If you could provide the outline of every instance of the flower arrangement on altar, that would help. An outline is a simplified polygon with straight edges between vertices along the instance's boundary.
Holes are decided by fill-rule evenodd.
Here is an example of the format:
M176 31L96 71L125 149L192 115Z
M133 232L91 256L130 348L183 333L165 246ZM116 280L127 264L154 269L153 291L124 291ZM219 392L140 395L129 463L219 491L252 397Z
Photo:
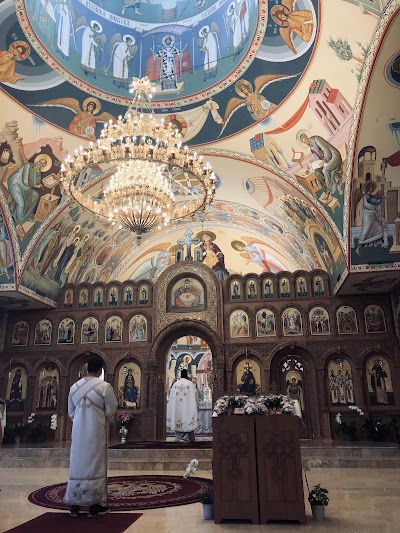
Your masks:
M118 413L116 417L117 422L121 423L120 424L120 428L119 432L121 440L121 444L125 444L127 439L128 431L128 427L134 417L131 413L124 412L122 413Z
M20 423L8 425L4 436L4 443L13 444L16 442L20 442L21 438L25 442L43 442L54 439L54 433L57 428L57 414L50 415L50 425L48 422L48 417L40 416L38 420L35 413L31 413L27 419L27 423L23 424Z
M294 400L285 395L274 395L270 394L257 397L244 395L227 396L227 395L221 397L215 402L212 416L215 417L231 413L235 414L252 415L257 414L261 415L280 414L290 415L294 414Z
M56 431L57 427L57 414L52 414L50 420L50 428L52 431Z
M359 428L356 421L352 420L348 422L342 419L342 415L340 412L336 414L335 420L338 425L336 429L336 434L342 433L345 438L354 439L358 432ZM348 408L363 417L365 414L357 405L352 405Z
M126 426L130 424L134 417L133 416L131 413L124 412L122 413L118 413L116 416L117 423L118 422L120 422L121 426Z

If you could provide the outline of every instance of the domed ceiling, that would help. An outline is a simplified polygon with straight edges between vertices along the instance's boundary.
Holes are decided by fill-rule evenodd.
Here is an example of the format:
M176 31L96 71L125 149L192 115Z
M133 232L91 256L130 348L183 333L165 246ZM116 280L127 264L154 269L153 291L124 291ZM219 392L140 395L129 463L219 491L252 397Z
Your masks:
M326 269L336 290L359 292L374 285L369 277L372 269L377 291L388 290L398 282L396 273L383 286L381 265L394 270L398 269L396 220L399 207L397 175L400 116L394 103L399 94L398 1L308 0L142 0L6 0L0 3L0 161L2 226L0 232L0 304L6 307L54 305L60 288L66 283L150 278L155 281L164 267L194 252L204 233L223 251L227 274ZM217 175L215 199L208 210L195 217L146 234L139 246L128 230L119 230L93 216L60 193L60 167L68 153L98 137L104 123L123 115L130 100L129 86L133 78L147 75L155 84L154 106L157 113L173 123L181 131L185 143L194 146L211 163ZM367 218L364 203L373 198L375 216ZM38 169L37 161L45 159L46 165Z

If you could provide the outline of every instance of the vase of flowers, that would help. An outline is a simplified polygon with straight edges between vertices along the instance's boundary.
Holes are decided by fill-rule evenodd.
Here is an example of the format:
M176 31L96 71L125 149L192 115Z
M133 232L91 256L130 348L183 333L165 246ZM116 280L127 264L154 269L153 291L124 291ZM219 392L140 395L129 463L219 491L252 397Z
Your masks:
M122 443L120 444L125 444L127 439L128 430L126 426L122 425L119 432L121 437L120 442Z
M127 440L127 438L129 427L130 424L133 419L133 415L130 413L125 413L127 412L123 413L119 413L116 418L116 419L120 424L120 429L119 431L121 444L125 444Z
M337 413L335 419L336 423L338 424L336 428L336 434L342 434L345 442L350 442L356 439L359 427L353 419L349 422L343 420L341 413ZM349 406L349 409L354 412L361 416L364 416L364 412L357 406L353 405L354 406Z

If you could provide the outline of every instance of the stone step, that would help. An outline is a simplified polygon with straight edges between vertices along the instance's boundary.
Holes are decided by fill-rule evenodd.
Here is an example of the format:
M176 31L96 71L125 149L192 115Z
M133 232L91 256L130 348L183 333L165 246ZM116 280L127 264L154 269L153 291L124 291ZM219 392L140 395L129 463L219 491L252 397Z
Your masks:
M400 468L400 449L396 446L364 446L354 445L334 446L330 445L322 446L316 446L306 445L301 448L303 466L309 466L316 468ZM201 469L210 471L212 464L212 449L198 449L194 448L182 449L109 449L108 454L109 468L115 470L134 470L175 471L184 470L191 459L198 459ZM29 468L49 468L58 467L69 468L69 446L58 447L48 447L37 445L31 448L24 445L19 447L15 446L8 446L1 448L0 457L0 467Z

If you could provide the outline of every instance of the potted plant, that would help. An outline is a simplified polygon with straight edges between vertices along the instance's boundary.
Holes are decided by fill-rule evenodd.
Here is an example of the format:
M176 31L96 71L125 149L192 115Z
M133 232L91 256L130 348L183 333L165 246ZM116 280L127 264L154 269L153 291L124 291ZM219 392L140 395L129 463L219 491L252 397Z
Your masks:
M3 442L5 444L14 444L19 445L25 436L27 432L27 424L23 425L19 422L14 424L8 425L5 428Z
M358 431L358 426L354 420L347 422L343 420L340 413L337 413L336 418L335 418L338 425L336 429L336 434L342 434L345 441L352 441L356 438Z
M212 485L209 490L205 493L200 495L199 498L200 503L202 503L203 509L203 518L206 520L213 520L214 518L214 491Z
M329 504L328 490L322 487L320 483L314 486L311 491L309 485L307 475L307 471L310 471L313 466L315 466L313 460L308 460L304 467L304 474L307 487L308 491L308 500L310 504L312 511L313 519L317 521L324 519L325 515L325 507Z
M323 520L325 516L325 507L329 504L328 490L322 487L320 483L315 485L311 491L309 490L308 500L311 506L313 518L313 520L318 521Z
M391 435L393 434L390 420L387 422L379 420L374 420L366 419L361 429L363 433L367 436L369 440L378 441L390 440Z

